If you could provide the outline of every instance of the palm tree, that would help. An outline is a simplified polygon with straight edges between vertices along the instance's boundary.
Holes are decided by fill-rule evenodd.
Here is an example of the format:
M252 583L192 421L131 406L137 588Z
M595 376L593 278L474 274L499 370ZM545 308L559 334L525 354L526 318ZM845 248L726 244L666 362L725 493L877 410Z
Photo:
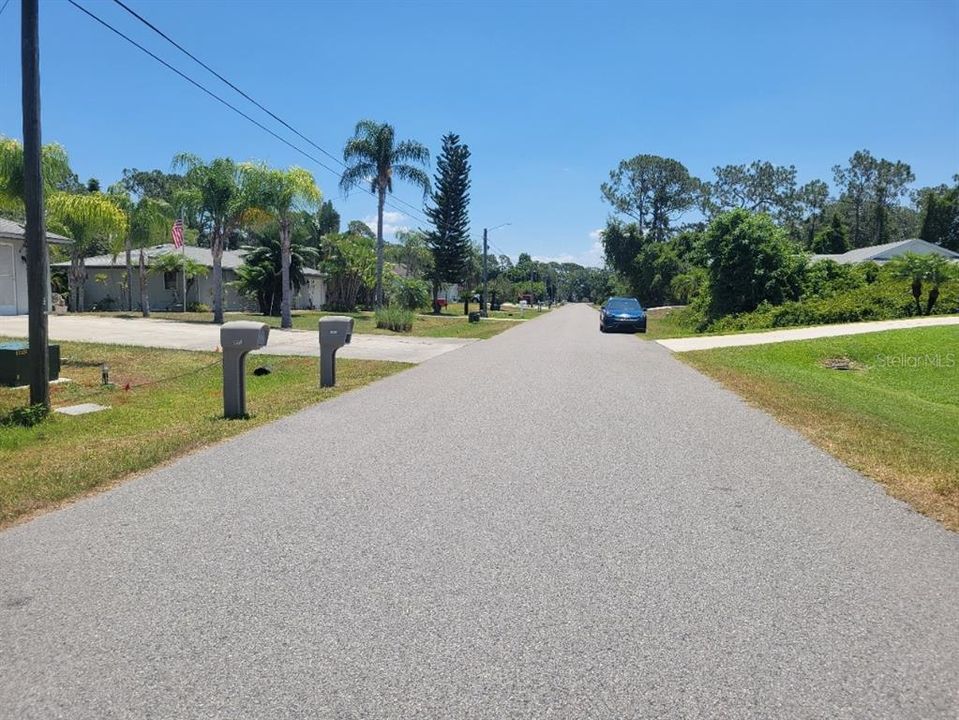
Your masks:
M955 263L940 255L927 255L926 259L925 278L931 285L927 298L926 315L930 315L938 299L940 292L939 287L942 283L954 278L959 274Z
M0 136L0 209L11 211L19 214L23 212L24 194L24 160L22 143L16 140ZM47 144L41 148L41 172L45 193L53 192L59 184L70 178L71 174L67 154L63 147L57 144Z
M138 273L141 313L143 317L150 317L150 309L148 289L149 285L147 259L145 248L161 244L168 238L173 221L174 212L169 204L161 200L143 197L132 210L130 228L128 235L132 247L139 248Z
M174 196L177 206L195 214L210 243L213 265L212 270L213 322L221 325L224 321L223 306L222 256L229 236L244 223L254 218L257 213L254 200L244 185L244 179L238 165L229 158L217 158L205 164L197 155L182 153L174 158L173 165L175 169L184 168L184 187Z
M430 189L429 176L424 170L409 163L429 165L429 150L418 142L410 140L396 142L394 127L385 123L381 124L370 120L361 120L355 127L354 136L348 140L344 148L344 160L348 165L341 178L340 186L346 192L368 181L372 192L378 196L375 304L379 308L383 303L383 256L384 252L383 223L384 207L387 193L392 193L394 175L413 184L423 190L424 199Z
M127 219L123 212L106 196L99 193L79 194L56 193L49 197L48 203L52 224L59 226L73 239L70 248L70 268L68 276L73 310L79 312L83 311L84 290L83 285L86 279L84 259L100 242L125 234L127 229Z
M292 292L290 272L291 264L291 231L292 221L296 213L305 209L314 209L320 200L321 194L312 174L302 168L292 167L287 170L272 169L262 164L247 163L241 166L249 192L258 209L269 219L277 222L279 229L279 240L281 267L281 328L292 328L291 306Z
M911 291L915 302L917 315L922 315L920 300L922 292L922 285L927 273L927 262L926 257L913 252L907 252L900 256L893 258L888 265L894 277L911 281Z

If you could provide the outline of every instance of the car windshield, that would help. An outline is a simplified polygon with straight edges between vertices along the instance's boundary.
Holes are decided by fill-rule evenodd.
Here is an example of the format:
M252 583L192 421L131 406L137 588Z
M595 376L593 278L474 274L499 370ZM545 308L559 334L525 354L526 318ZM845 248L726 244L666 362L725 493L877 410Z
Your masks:
M608 311L617 313L634 312L642 311L642 308L640 304L636 299L629 298L627 299L611 299L607 304Z

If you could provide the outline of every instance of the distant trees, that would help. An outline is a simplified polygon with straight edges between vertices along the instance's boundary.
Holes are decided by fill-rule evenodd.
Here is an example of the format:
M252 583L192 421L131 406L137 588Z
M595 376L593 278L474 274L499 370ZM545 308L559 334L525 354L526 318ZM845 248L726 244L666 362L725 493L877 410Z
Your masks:
M336 234L340 232L340 224L341 220L340 215L334 208L332 201L328 200L323 202L319 210L317 217L318 232L321 237L330 234Z
M854 152L846 166L837 165L833 167L835 185L841 190L840 201L848 210L847 224L851 227L851 243L854 248L887 242L889 238L889 221L892 209L907 192L907 185L915 180L909 164L874 158L867 149Z
M379 307L383 302L383 269L384 255L383 218L386 195L392 193L394 176L411 183L422 190L425 198L430 188L429 177L421 166L428 165L430 156L428 149L418 142L412 140L396 141L394 126L369 120L361 120L355 127L354 136L347 141L343 153L347 168L341 177L340 186L346 192L366 183L370 183L370 191L377 196L376 273L375 304Z
M715 180L704 185L704 204L710 216L733 209L744 209L749 211L766 213L784 222L794 214L797 201L796 182L796 168L792 166L777 166L767 161L757 160L748 165L727 165L714 168Z
M845 227L839 214L837 213L833 215L829 226L817 233L813 240L811 249L818 254L840 254L844 253L850 249Z
M355 311L361 291L375 286L376 276L376 262L375 239L349 232L326 237L322 267L327 275L327 305L329 309L340 311Z
M604 198L616 211L635 219L639 234L648 234L655 240L664 240L668 236L673 220L695 206L701 183L690 174L683 164L673 159L652 155L638 155L622 162L610 173L609 180L601 185L601 191Z
M953 187L942 185L936 188L928 188L920 193L919 198L922 213L921 222L920 238L929 242L934 243L955 251L959 251L959 175L954 175L953 180Z
M458 135L451 132L443 137L430 203L424 210L433 227L426 232L426 243L432 255L432 266L429 277L432 282L434 312L439 312L437 301L439 289L442 284L463 282L466 278L471 249L469 230L470 151L467 145L461 143Z

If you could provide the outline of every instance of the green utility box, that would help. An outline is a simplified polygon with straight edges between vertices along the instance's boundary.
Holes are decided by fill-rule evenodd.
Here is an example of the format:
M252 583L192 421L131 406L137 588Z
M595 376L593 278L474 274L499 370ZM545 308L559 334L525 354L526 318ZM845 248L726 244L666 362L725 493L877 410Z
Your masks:
M19 386L29 384L29 365L28 344L24 342L0 343L0 386ZM50 380L55 380L59 378L60 366L60 350L59 345L50 344L48 348L48 353Z

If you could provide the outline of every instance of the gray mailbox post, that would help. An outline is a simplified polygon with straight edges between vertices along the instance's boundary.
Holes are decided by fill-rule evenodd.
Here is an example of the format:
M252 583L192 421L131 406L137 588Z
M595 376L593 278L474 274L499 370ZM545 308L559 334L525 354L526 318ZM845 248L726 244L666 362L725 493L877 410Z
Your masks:
M351 342L351 338L353 331L354 319L344 316L329 316L319 319L320 367L320 387L335 387L335 356L338 349Z
M224 415L228 418L237 418L246 416L245 376L244 372L245 358L248 352L266 346L270 327L263 323L251 321L230 321L221 326L220 337L223 359L223 385Z

